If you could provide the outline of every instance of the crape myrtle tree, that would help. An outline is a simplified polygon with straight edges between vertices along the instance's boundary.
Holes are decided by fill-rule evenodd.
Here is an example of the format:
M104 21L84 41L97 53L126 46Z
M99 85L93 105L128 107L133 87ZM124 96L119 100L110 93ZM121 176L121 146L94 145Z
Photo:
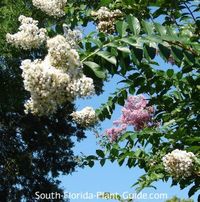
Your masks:
M20 24L18 20L19 16L22 15L38 20L38 27L42 27L46 28L49 37L53 37L59 34L63 34L63 22L72 28L78 25L79 18L75 19L71 19L72 11L69 12L69 5L65 7L68 15L58 18L54 16L50 16L38 8L33 6L32 1L28 0L19 0L15 1L11 0L2 0L0 3L0 22L1 26L0 31L0 201L35 201L35 192L45 193L58 192L62 193L63 191L59 186L60 181L56 180L60 173L64 174L68 174L74 171L77 164L72 149L74 145L74 136L79 141L85 138L84 127L75 124L70 115L75 109L74 103L66 100L63 104L58 106L54 114L38 116L37 114L29 113L24 113L24 105L30 97L30 91L25 90L22 75L22 70L20 66L23 60L28 59L32 61L38 58L43 60L47 53L47 49L45 43L41 44L40 46L29 49L25 49L9 44L6 40L6 33L16 33ZM96 82L95 86L97 94L101 92L102 78L95 77L94 73L88 71L88 75L94 78ZM85 12L81 11L79 17Z
M199 93L199 86L200 82L199 77L200 47L199 43L200 25L199 13L200 6L198 1L189 1L185 0L181 1L137 1L121 0L117 1L101 0L97 6L96 10L91 12L97 27L98 32L92 33L85 38L86 49L85 56L82 60L85 65L91 68L100 68L111 76L117 75L122 77L120 83L124 84L123 88L114 89L112 94L101 108L96 110L99 120L110 119L115 108L116 104L122 105L122 115L113 123L114 127L108 129L100 140L103 149L95 151L97 155L92 155L87 157L85 163L92 167L95 161L99 161L102 166L108 161L112 162L117 161L120 166L124 164L131 168L137 166L145 171L145 174L141 176L135 184L138 191L146 187L151 187L153 182L160 180L167 181L171 179L173 185L179 185L181 189L191 186L188 195L191 196L199 190L200 186L199 157L199 102L200 98Z
M83 0L71 1L60 0L49 3L47 0L11 1L2 0L1 4L0 13L1 24L0 35L1 94L0 98L1 128L1 185L0 189L2 200L19 200L23 198L34 200L34 191L47 192L60 191L56 178L60 172L66 174L72 172L76 165L72 151L73 143L70 137L77 136L79 140L84 137L83 130L95 124L97 120L102 121L111 117L116 104L122 105L122 116L114 122L115 127L107 130L101 140L102 150L96 150L97 155L92 155L85 158L83 165L93 166L95 161L100 161L102 167L107 160L118 162L120 166L124 164L131 168L138 166L146 172L136 183L138 191L158 180L167 181L172 178L172 185L179 185L182 189L192 184L189 194L191 196L198 191L200 185L199 174L199 85L199 36L200 32L199 9L198 1L182 0L177 1L161 0L157 1L151 0L98 0L91 1ZM89 107L76 112L73 103L75 98L88 95L95 87L95 93L99 94L104 80L115 75L121 76L124 87L119 89L113 89L114 92L95 114L93 109ZM78 25L81 29L89 24L93 23L97 26L97 30L80 39L73 30ZM17 36L12 34L18 31Z

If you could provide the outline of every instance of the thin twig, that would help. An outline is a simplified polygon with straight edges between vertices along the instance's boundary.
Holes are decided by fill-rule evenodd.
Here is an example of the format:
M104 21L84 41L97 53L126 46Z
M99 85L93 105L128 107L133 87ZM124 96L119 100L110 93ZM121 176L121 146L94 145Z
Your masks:
M197 56L199 56L197 52L195 52L192 48L186 47L181 43L179 42L174 42L166 40L162 40L165 42L169 43L170 45L174 45L179 46L179 47L191 52L193 54Z
M188 10L192 17L195 23L196 23L196 20L191 10L187 4L185 2L184 4Z

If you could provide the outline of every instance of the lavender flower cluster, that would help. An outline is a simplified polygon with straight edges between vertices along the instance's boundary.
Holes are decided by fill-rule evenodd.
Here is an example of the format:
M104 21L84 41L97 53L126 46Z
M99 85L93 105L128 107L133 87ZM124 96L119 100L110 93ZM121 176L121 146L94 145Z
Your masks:
M154 125L152 119L154 112L154 108L151 106L146 106L149 104L143 95L140 95L136 96L129 96L126 102L124 107L122 109L122 113L121 117L117 120L112 123L116 126L106 130L106 134L109 138L111 142L116 141L119 136L126 130L128 126L133 126L136 131L142 130L143 128L148 127Z

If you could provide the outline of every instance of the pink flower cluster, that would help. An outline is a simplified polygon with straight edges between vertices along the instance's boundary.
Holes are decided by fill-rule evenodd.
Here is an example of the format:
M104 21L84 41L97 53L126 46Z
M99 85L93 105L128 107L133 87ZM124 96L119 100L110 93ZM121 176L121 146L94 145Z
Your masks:
M106 130L106 134L111 142L112 142L116 141L119 136L124 132L125 132L125 131L127 127L124 123L121 127L113 127L109 129Z
M113 122L114 125L119 127L113 127L109 129L106 130L106 134L110 140L111 142L116 141L119 136L125 131L128 126L133 126L135 131L137 131L141 130L146 127L150 127L150 126L154 125L152 121L152 117L154 113L154 108L151 106L146 106L149 104L143 95L140 95L136 96L129 96L126 102L124 107L122 109L122 113L121 117L117 120Z

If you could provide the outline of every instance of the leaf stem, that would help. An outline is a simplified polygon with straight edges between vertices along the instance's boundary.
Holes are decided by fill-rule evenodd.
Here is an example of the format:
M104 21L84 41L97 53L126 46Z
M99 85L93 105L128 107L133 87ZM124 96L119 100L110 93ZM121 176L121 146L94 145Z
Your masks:
M102 49L100 48L97 49L86 57L81 60L81 64L82 63L86 60L94 55ZM102 47L103 49L103 46Z
M113 41L110 41L105 44L101 47L97 49L93 52L91 53L87 56L81 60L82 63L86 60L94 55L102 49L106 47L111 43L115 41L115 42L120 40L122 38L118 39L113 39Z
M182 43L178 42L174 42L166 40L162 40L165 42L169 43L169 44L178 46L186 50L191 52L193 54L197 56L198 56L198 53L196 52L191 48L184 46Z

